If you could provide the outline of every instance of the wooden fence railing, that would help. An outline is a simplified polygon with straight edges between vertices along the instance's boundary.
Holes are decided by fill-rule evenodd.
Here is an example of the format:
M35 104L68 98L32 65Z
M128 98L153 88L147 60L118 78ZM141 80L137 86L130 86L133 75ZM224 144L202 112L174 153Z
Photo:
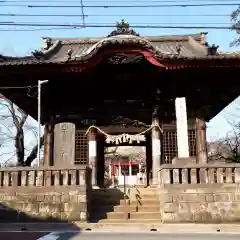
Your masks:
M66 169L67 168L47 167L20 167L4 168L0 168L0 189L6 187L21 187L32 186L39 187L43 186L47 187L56 186L84 186L91 183L88 182L91 180L91 170L87 168L78 167L73 166L73 167Z
M163 164L158 172L159 185L170 184L205 184L228 183L240 183L240 164L207 164L203 165L197 164L184 166L169 164Z

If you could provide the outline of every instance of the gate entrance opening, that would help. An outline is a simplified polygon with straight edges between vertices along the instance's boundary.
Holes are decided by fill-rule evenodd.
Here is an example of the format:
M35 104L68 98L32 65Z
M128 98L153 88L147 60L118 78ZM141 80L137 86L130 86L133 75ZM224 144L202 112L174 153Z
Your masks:
M120 146L114 154L110 154L105 156L105 160L106 178L108 178L108 182L111 183L111 187L121 186L126 185L131 186L138 185L142 185L146 184L146 151L145 147Z

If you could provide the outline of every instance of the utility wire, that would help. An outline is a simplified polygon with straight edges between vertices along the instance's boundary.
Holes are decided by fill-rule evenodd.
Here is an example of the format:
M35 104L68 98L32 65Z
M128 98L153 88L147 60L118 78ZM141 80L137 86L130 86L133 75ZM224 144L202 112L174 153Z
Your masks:
M148 3L170 3L189 2L196 2L196 0L149 0ZM239 4L239 0L201 0L201 2L238 2ZM129 3L138 2L136 3L142 2L146 3L146 0L116 0L115 3L117 2L118 3L131 2ZM19 1L14 1L9 0L11 1L0 1L0 3L31 3L34 1L27 1L23 0ZM101 2L114 2L111 0L105 0L101 1L91 0L85 0L85 2L97 3ZM49 0L35 0L34 3L49 3ZM66 1L56 0L51 0L51 3L66 3ZM79 3L79 1L73 0L68 0L67 3Z
M60 28L62 27L56 28L58 27L54 28L32 28L24 29L26 28L20 29L8 29L10 28L6 29L0 29L0 32L34 32L47 31L62 30L60 31L65 30L78 30L82 28L86 28L86 26L84 27L66 27ZM177 27L176 27L175 29L182 29ZM189 28L191 29L195 29L195 27L191 27L193 28ZM211 28L205 28L208 29L213 29ZM232 29L234 28L229 28L229 30Z
M226 16L229 17L229 14L188 14L190 15L182 14L85 14L87 15L81 14L27 14L9 13L0 13L0 18L1 16L22 17L116 17L120 16L131 17L222 17Z
M85 26L82 24L55 24L31 23L14 23L0 22L0 26L18 26L37 27L63 27L82 28L86 27L91 28L114 28L117 26L114 24L103 25L97 24L86 24ZM230 27L224 26L187 26L181 25L183 26L162 25L150 25L146 24L144 25L131 25L132 28L143 28L162 29L210 29L229 30L240 30L240 26L234 26Z
M159 22L131 22L131 26L134 25L158 25L162 26L167 25L180 25L178 24L185 25L207 25L230 25L233 23L227 22ZM58 26L62 27L62 25L68 27L69 24L70 27L75 26L79 26L79 24L77 23L71 23L67 24L67 26L64 22L63 24L59 23L53 23L35 22L0 22L0 25L4 25L21 24L50 24L52 27L52 23L54 26ZM108 22L104 22L98 23L90 22L87 24L91 26L94 25L99 25L97 26L112 24ZM82 27L86 26L84 25L86 24L81 24Z
M32 28L28 29L0 29L0 32L30 32L45 31L60 30L71 30L80 29L80 26L79 28L71 27L67 27L63 28L59 27L60 28L55 27L57 28L34 28L30 29Z
M180 7L201 7L220 6L237 6L240 4L238 3L208 3L204 4L168 4L148 5L83 5L84 8L153 8ZM15 4L10 5L8 4L4 4L0 6L3 7L16 7L35 8L78 8L82 6L80 5L35 5L21 4L23 5Z
M0 87L0 89L27 89L32 88L36 88L39 86L35 85L34 86L28 85L30 86L12 86Z

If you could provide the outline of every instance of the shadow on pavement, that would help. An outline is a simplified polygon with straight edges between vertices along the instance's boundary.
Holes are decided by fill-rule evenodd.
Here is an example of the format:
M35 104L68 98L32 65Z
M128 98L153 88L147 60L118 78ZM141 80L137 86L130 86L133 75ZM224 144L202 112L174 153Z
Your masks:
M10 238L12 240L21 238L21 232L19 236L18 230L27 233L24 235L32 234L33 230L37 234L38 230L40 232L44 231L47 235L52 232L56 232L56 234L62 234L58 232L68 231L72 231L68 234L70 238L66 238L66 234L64 239L70 239L76 235L78 235L81 231L80 227L74 223L69 221L64 221L57 217L51 217L47 216L45 217L39 216L36 212L36 216L32 216L32 212L27 213L10 207L0 202L0 232L6 232L13 233L14 238Z

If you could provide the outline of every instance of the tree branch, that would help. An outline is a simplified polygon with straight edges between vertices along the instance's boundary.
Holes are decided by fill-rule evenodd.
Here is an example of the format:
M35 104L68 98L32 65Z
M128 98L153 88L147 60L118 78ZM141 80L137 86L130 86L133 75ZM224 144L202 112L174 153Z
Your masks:
M38 148L38 144L36 144L30 153L26 160L22 165L23 166L31 166L31 163L36 159L38 152L37 153ZM40 147L41 149L44 144L44 137L43 135L40 139Z

